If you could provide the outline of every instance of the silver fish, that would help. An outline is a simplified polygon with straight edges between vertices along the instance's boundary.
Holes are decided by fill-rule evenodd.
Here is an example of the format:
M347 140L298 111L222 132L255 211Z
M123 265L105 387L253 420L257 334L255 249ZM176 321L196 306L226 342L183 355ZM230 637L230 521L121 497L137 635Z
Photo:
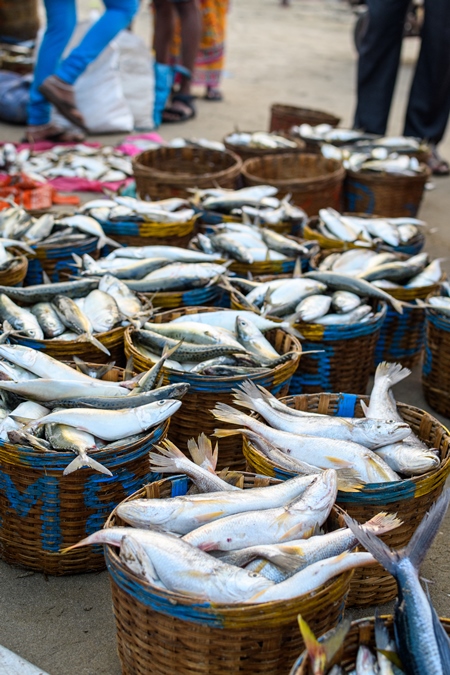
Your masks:
M52 305L48 302L39 302L31 308L31 311L37 319L43 331L45 338L52 338L57 337L63 333L66 329Z
M115 299L110 295L96 288L86 296L83 310L90 322L94 332L99 333L107 332L116 326L120 321L121 316Z
M9 322L14 329L23 333L27 336L34 339L41 340L44 338L44 334L35 316L28 310L18 306L5 294L0 294L0 318Z
M51 443L52 447L58 450L71 450L78 456L63 470L63 475L67 475L85 466L107 475L112 476L111 471L88 455L88 451L97 449L95 438L90 434L70 426L59 424L48 424L45 428L46 439Z
M92 334L93 329L89 320L72 299L65 297L61 295L57 295L52 302L61 320L67 328L69 328L85 338L100 350L110 356L108 349L96 338Z

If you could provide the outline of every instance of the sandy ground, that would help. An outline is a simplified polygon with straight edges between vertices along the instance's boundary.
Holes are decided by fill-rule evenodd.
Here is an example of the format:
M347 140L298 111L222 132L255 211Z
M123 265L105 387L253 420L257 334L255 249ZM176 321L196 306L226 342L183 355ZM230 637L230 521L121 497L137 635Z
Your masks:
M281 9L275 0L235 0L230 14L227 65L223 86L225 101L220 104L198 100L198 118L184 125L165 126L161 132L167 139L182 135L219 139L236 127L255 130L267 128L271 102L296 104L329 110L341 116L344 124L351 124L354 105L355 52L352 43L353 15L346 3L335 0L294 0L291 9ZM107 573L59 578L48 578L0 563L0 642L53 675L119 675L120 667L116 654L114 625ZM434 256L446 256L449 245L448 213L450 209L450 179L435 180L435 190L426 194L420 215L430 223L426 249ZM432 582L428 585L438 614L450 616L450 562L447 554L449 524L449 518L438 536L422 569L423 576ZM390 128L391 133L400 133L410 79L419 44L410 39L405 46ZM422 396L419 369L396 389L397 399L427 409ZM147 8L143 7L135 24L135 29L148 43L151 21ZM0 140L19 140L23 129L0 124ZM89 0L82 0L80 16L85 16L90 5ZM442 152L450 158L450 137L442 145ZM373 615L373 608L368 608L351 616ZM102 142L114 142L116 137L101 137Z

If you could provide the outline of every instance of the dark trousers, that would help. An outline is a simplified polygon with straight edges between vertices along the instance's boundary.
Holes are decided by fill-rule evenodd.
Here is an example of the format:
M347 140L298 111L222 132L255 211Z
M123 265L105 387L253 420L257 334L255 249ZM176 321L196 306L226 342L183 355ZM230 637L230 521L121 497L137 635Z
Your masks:
M359 58L357 82L357 105L354 126L369 132L384 135L386 128L400 60L403 26L410 0L368 0L369 16L368 28L362 42ZM450 112L450 0L425 0L425 13L420 54L415 69L406 115L404 134L424 139L437 144L443 137Z

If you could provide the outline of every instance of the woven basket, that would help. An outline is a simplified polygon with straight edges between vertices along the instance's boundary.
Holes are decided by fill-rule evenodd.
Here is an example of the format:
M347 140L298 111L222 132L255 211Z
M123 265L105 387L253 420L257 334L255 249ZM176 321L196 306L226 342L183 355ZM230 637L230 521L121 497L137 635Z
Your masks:
M0 271L0 285L13 286L20 286L26 277L28 266L28 259L22 252L14 248L8 248L9 252L13 254L17 259L14 265L10 267L10 269L4 271Z
M259 375L241 375L233 377L213 377L187 372L174 371L164 368L164 384L186 382L191 386L183 399L183 405L171 419L170 439L182 450L187 446L187 441L192 437L196 438L202 432L211 436L218 425L217 421L210 412L218 402L233 404L232 390L248 378L266 388L279 398L287 394L290 379L297 368L301 354L301 346L299 341L280 328L267 332L266 336L280 354L293 350L299 353L295 358L275 367L267 373ZM238 437L221 438L219 445L218 469L229 467L239 469L244 468L244 459L242 455L242 445ZM127 358L132 357L135 372L147 371L152 365L149 359L144 356L133 346L130 328L125 332L125 351ZM172 311L166 311L155 315L151 320L155 323L168 322L182 315L208 311L217 311L217 308L190 307Z
M361 171L357 172L347 171L347 176L344 187L345 210L349 212L361 212L391 217L416 216L422 199L425 185L431 175L431 171L426 165L421 164L422 173L414 176L406 176L368 171Z
M85 254L88 254L96 260L99 256L99 250L97 249L98 239L97 237L84 240L80 243L74 242L63 244L50 248L46 247L34 246L35 256L29 260L27 273L25 279L25 286L43 284L43 272L46 273L52 282L66 281L68 276L73 277L79 275L79 270L73 258L73 253L81 257Z
M164 223L142 222L122 221L118 222L106 221L101 222L105 234L124 246L141 246L162 245L182 247L186 247L193 235L196 223L196 219L195 218L183 223Z
M71 361L74 355L87 362L98 363L105 363L110 360L114 360L117 366L122 366L125 362L123 340L125 329L122 325L104 333L94 335L110 352L111 356L109 356L87 341L69 341L53 339L49 340L37 340L30 338L14 335L11 339L12 342L38 350L43 351L48 355L56 359L64 361Z
M299 126L305 123L314 126L321 124L328 124L333 127L337 127L341 119L329 113L317 110L281 104L273 104L271 107L271 112L270 131L284 131L289 132L292 126Z
M425 514L441 493L450 471L450 436L448 430L436 419L426 412L402 403L398 403L398 410L405 421L410 424L414 432L431 447L439 449L442 461L439 468L426 474L398 482L373 484L356 493L339 492L337 502L350 516L361 522L365 522L381 511L395 512L403 522L401 526L381 537L393 549L401 548L407 544ZM349 606L361 607L388 602L396 596L397 588L395 579L379 565L368 568L355 570L348 602ZM360 404L361 400L368 402L369 398L347 394L324 394L294 396L283 399L284 403L296 409L346 417L364 417ZM258 451L250 442L244 439L243 451L250 469L262 474L284 479L292 477L292 473L279 468Z
M39 28L38 4L37 0L22 0L18 3L16 0L0 0L0 23L2 36L8 36L20 41L33 40L36 38Z
M150 198L154 200L174 197L191 198L193 193L188 190L196 188L200 189L216 187L235 189L242 166L242 160L232 152L190 147L180 148L161 147L157 149L149 150L142 152L133 159L133 169L136 182L137 192L141 199Z
M64 476L63 471L74 458L74 454L70 452L46 453L0 441L0 558L6 562L53 575L62 575L102 570L105 566L101 547L86 547L63 554L60 550L76 543L86 536L102 528L112 509L121 501L151 479L148 454L154 444L166 438L169 420L153 429L142 438L131 444L124 439L123 445L112 450L100 450L91 454L94 458L113 472L112 477L85 468ZM102 379L120 381L124 373L121 369L115 368Z
M241 604L211 606L168 591L157 590L134 575L123 566L115 550L105 545L105 556L110 578L117 633L118 650L123 675L166 675L171 672L180 675L244 675L285 675L304 646L298 629L297 616L300 612L316 633L320 634L334 626L341 616L352 573L344 573L312 594L285 601L272 602L257 605ZM190 482L185 477L176 477L148 485L133 497L165 498L186 493ZM245 488L267 485L259 476L245 475ZM105 527L122 524L113 511Z
M422 372L422 385L425 397L430 406L440 414L450 417L450 318L435 309L426 308L426 331L424 357Z
M351 622L351 627L344 640L343 646L338 652L332 663L338 663L343 669L345 673L355 670L358 650L360 645L365 645L372 649L375 654L376 650L375 637L375 621L374 617L370 617ZM310 675L311 671L310 660L306 651L299 658L291 670L290 675ZM380 616L389 629L391 638L394 639L393 624L393 615ZM450 638L450 619L440 618L440 622Z
M243 181L246 186L269 184L278 188L280 197L291 194L293 203L305 210L308 215L312 216L317 214L321 208L330 207L341 210L341 203L345 170L340 162L332 159L327 159L319 155L299 153L291 153L282 155L266 156L246 161L242 170Z
M322 250L334 249L335 251L352 249L357 248L362 248L357 243L347 242L329 238L320 233L317 228L319 221L318 217L314 217L309 219L308 223L303 227L303 235L306 240L317 240ZM373 247L376 250L390 250L410 256L418 254L422 250L425 243L425 236L420 230L416 236L411 239L407 244L402 244L397 247L392 247L383 243ZM347 214L350 215L356 215L359 217L371 217L366 214L357 213L359 214ZM367 245L363 248L367 249Z
M284 147L272 149L268 148L249 147L247 146L233 144L227 141L230 134L224 137L223 142L227 150L233 152L241 158L244 163L246 160L265 156L282 155L288 153L294 153L304 151L306 146L305 142L298 137L294 138L285 133L281 132L279 135L284 137L297 145L297 148L288 148ZM253 132L242 132L245 133L255 133Z
M344 391L352 393L365 393L373 367L375 347L387 310L385 303L379 303L374 317L370 321L348 325L323 326L319 324L300 322L295 326L302 335L302 349L305 353L302 357L301 365L291 379L289 390L289 394L312 393L324 391ZM235 294L230 293L230 305L232 309L245 309ZM261 281L271 281L271 276L256 280ZM309 355L307 351L323 350ZM267 317L277 321L277 317Z
M222 306L222 299L224 292L222 288L217 283L203 288L196 288L186 291L164 292L158 292L153 294L147 293L139 294L151 301L153 308L175 309L183 307L202 306Z

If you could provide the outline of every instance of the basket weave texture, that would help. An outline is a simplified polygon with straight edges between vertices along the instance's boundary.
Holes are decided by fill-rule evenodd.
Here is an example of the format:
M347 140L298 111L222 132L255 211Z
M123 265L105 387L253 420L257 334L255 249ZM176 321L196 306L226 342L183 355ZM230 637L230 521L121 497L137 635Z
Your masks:
M281 329L267 331L266 337L281 355L291 351L296 351L294 358L260 375L241 375L233 377L213 377L187 372L181 372L163 368L164 377L163 384L186 382L191 386L183 399L183 404L171 419L169 438L183 451L187 446L187 441L203 432L210 437L219 423L210 412L218 402L233 404L232 390L247 378L266 388L278 397L285 396L288 391L289 382L299 363L301 354L301 346L298 340ZM239 436L220 439L218 469L227 467L238 469L245 467L241 440ZM149 359L142 355L133 344L131 329L127 329L125 336L125 351L127 358L133 357L133 369L137 372L148 370L152 365ZM168 322L183 315L207 311L218 311L218 308L190 307L157 313L151 320L155 323Z
M332 207L340 211L343 189L343 183L345 175L345 170L340 162L317 155L302 153L292 153L283 155L265 156L255 159L250 159L245 162L242 171L243 181L246 186L269 184L278 188L280 197L291 194L293 203L304 209L309 216L316 215L322 207Z
M440 414L450 417L450 318L434 309L426 308L426 331L423 368L422 373L422 384L425 397L430 406Z
M344 188L345 210L351 212L360 212L390 217L416 216L420 206L424 191L425 184L429 179L431 174L430 169L422 163L422 173L412 176L406 176L368 171L356 172L348 170Z
M125 438L122 446L114 449L97 451L91 456L112 471L113 476L107 476L85 467L64 477L63 471L74 458L74 454L70 452L44 453L0 441L0 558L6 562L53 575L62 575L94 571L104 569L105 563L101 546L85 547L62 554L61 550L102 528L111 511L121 501L151 479L148 454L154 444L164 439L167 434L169 420L154 428L136 442L128 444ZM106 375L105 379L122 380L123 370L115 368Z
M351 393L365 393L373 367L375 347L387 309L385 303L379 303L375 316L370 321L348 325L325 326L318 324L299 323L295 326L302 336L302 348L305 353L302 357L301 364L290 381L289 394L314 393L324 391L345 391ZM231 309L245 309L235 295L231 293ZM320 350L316 353L307 354L306 352ZM266 277L264 281L269 281L271 277Z
M183 223L167 223L145 222L121 221L117 222L109 221L102 221L101 224L105 233L119 243L125 246L141 246L162 245L182 247L186 247L193 235L196 223L196 219L192 219Z
M94 237L82 241L81 243L74 242L53 246L50 248L37 246L33 248L35 252L35 256L29 260L28 268L25 280L25 285L36 285L44 283L43 272L46 273L52 282L66 281L68 276L78 276L79 271L73 258L73 253L81 257L85 254L88 254L96 260L99 256L99 252L97 248L98 239Z
M114 360L117 366L121 366L125 365L124 347L123 343L125 328L120 326L107 332L94 335L110 352L111 356L109 356L89 342L83 340L77 341L53 340L37 340L30 338L18 336L13 336L12 341L18 344L38 350L43 351L48 355L56 359L64 361L71 361L75 355L87 362L98 363L106 363L110 360Z
M14 264L8 270L0 271L0 285L11 286L17 286L21 285L25 278L28 270L28 259L20 250L13 248L8 250L17 258Z
M314 126L321 124L328 124L333 127L337 127L341 119L329 113L317 110L281 104L273 104L271 107L271 112L270 131L284 131L289 132L292 126L299 126L304 123Z
M166 675L173 672L182 675L240 675L246 673L254 675L285 675L303 647L296 616L301 613L316 633L320 634L334 626L341 616L352 573L344 573L312 594L289 600L254 605L240 604L211 606L168 591L157 590L128 571L122 564L113 547L105 546L105 555L110 578L117 632L118 651L123 675ZM154 482L131 497L165 498L186 493L189 486L189 480L185 476ZM269 484L260 476L245 473L245 489ZM122 524L113 511L105 527Z
M345 673L347 673L355 669L358 650L360 645L366 645L375 653L376 649L375 638L375 619L372 617L365 618L352 622L350 630L345 638L342 648L338 652L333 662L341 665ZM290 675L311 675L310 659L305 651L299 658L291 670ZM391 639L394 639L393 626L393 619L392 615L386 615L381 617L390 631ZM440 622L450 638L450 619L440 618Z
M381 537L388 545L395 549L401 548L407 544L425 514L440 495L450 471L450 433L439 421L423 410L398 402L398 409L400 414L418 436L431 447L440 450L441 464L439 468L426 474L398 482L373 484L356 493L339 492L337 502L348 514L359 522L365 522L381 511L396 513L403 522L402 525ZM396 596L397 588L395 580L379 564L367 568L355 569L347 606L363 607L388 602ZM332 394L324 393L317 395L304 395L285 398L283 402L295 409L346 417L364 417L360 403L361 400L368 402L368 397L345 394ZM258 451L250 442L244 439L243 451L250 469L262 474L284 479L292 477L292 473L279 468Z
M154 200L174 197L191 198L193 193L188 190L218 187L234 189L236 185L242 166L242 160L233 153L201 148L172 148L162 147L157 149L144 151L133 159L133 169L138 193L141 199L150 198Z

